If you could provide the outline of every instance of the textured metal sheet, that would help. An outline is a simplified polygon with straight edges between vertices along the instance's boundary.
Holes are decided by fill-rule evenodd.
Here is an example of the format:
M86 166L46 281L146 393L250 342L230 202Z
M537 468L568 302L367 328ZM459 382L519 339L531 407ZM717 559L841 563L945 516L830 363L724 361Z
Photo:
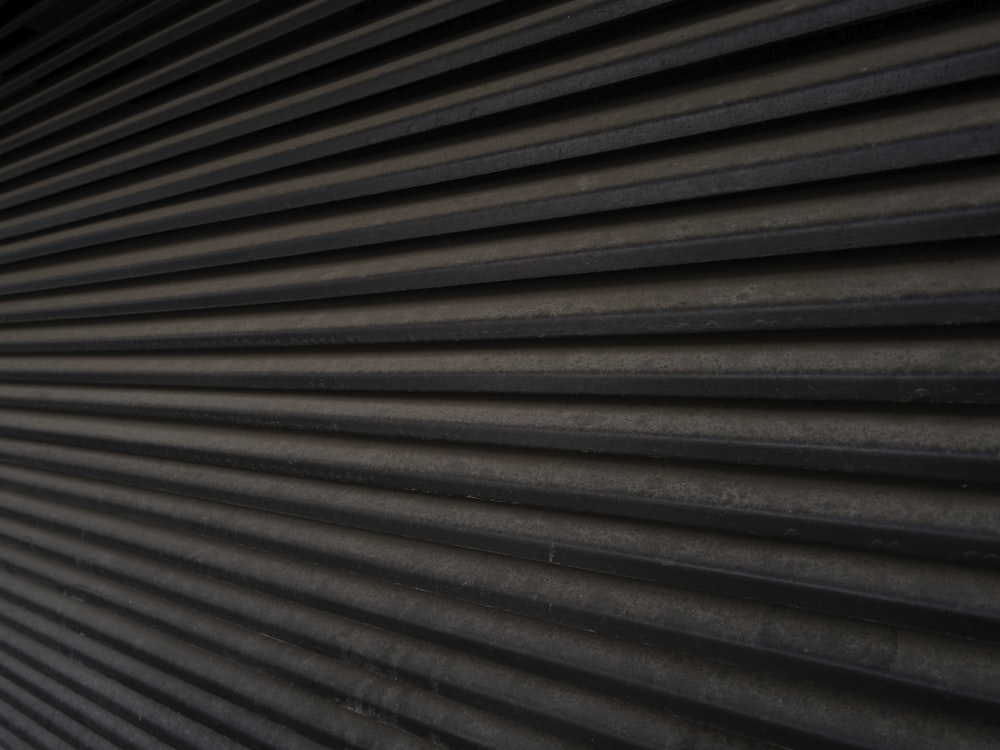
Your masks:
M229 0L143 4L106 0L72 18L61 1L0 10L8 50L0 64L0 562L0 748L435 748L994 748L1000 745L1000 273L995 247L1000 224L1000 18L991 2L744 0L719 7L680 0L421 1Z

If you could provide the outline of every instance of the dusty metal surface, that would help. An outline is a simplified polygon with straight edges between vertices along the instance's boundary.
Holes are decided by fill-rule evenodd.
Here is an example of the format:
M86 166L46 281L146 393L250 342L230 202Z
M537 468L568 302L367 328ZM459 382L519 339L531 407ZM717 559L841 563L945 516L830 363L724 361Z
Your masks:
M795 748L995 748L1000 746L1000 266L1000 15L990 2L775 0L707 4L684 0L501 2L494 0L217 0L213 1L0 4L0 423L0 748Z

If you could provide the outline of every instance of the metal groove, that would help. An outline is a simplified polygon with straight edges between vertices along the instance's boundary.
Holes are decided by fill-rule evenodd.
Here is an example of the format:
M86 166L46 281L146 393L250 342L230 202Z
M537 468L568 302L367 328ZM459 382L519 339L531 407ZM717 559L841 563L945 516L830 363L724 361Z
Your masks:
M556 283L535 279L520 285L495 283L517 279L490 278L479 269L464 278L452 267L450 279L428 270L406 273L398 261L393 276L365 273L378 259L297 258L261 264L245 264L213 273L191 274L0 298L0 321L11 323L268 304L412 291L435 288L455 307L479 295L495 304L513 293L533 320L557 317L557 311L545 312L533 296L573 305L589 314L588 335L608 328L596 313L619 313L633 309L713 309L715 321L726 315L729 305L745 309L755 304L778 310L785 301L821 309L827 322L839 313L847 325L888 320L893 309L948 293L955 299L971 292L984 297L994 290L987 283L994 274L990 240L955 240L886 249L835 252L828 258L767 258L689 266L604 274L600 284L589 276L563 277ZM885 302L875 315L862 315L862 305L881 290ZM835 292L848 295L854 306L848 318L838 308ZM941 285L930 288L910 268L935 274ZM425 296L407 298L415 313L430 302ZM484 319L491 310L485 307L466 315ZM529 325L526 313L504 315L522 319L521 327ZM654 307L651 301L653 289L662 294ZM442 289L447 286L466 287L450 294ZM609 306L616 294L627 297ZM796 325L793 319L785 318L784 325ZM870 278L863 293L858 287ZM264 307L253 311L264 316ZM626 287L632 294L620 295Z
M765 403L705 405L677 402L569 401L387 396L268 394L265 400L256 395L186 390L182 396L150 390L0 386L0 404L13 407L127 416L155 420L189 420L256 427L322 431L339 434L567 450L656 458L698 459L928 478L991 481L998 479L994 459L1000 452L1000 415L982 409L908 409L885 410L781 406Z
M989 44L997 35L989 18L977 17L946 33L939 29L922 36L904 35L901 41L862 44L859 50L829 52L797 67L793 77L783 65L701 85L617 103L603 102L573 116L570 112L543 121L452 140L424 152L394 154L370 165L337 164L337 171L328 176L314 167L307 176L255 182L250 188L224 188L204 198L175 203L152 216L172 215L172 220L146 219L146 226L161 231L191 224L203 216L213 221L357 196L464 178L493 171L506 170L676 138L853 103L861 93L870 99L1000 73L1000 49ZM104 191L88 189L76 201L62 195L53 208L18 213L0 224L0 236L8 237L150 202L255 173L255 160L242 153L143 180L131 181ZM14 189L7 194L21 202L46 193L52 186L44 181L27 192ZM330 157L333 139L327 138L318 156ZM274 163L274 149L268 149L268 169L287 165ZM57 176L60 190L71 184L64 173Z
M178 135L166 137L161 145L154 141L152 154L142 157L130 152L128 158L135 164L161 160L298 118L303 118L333 106L402 86L428 76L439 75L450 70L514 51L527 44L538 44L577 30L583 25L604 19L606 0L596 6L596 12L582 14L564 13L565 8L547 9L489 30L429 50L421 61L408 58L378 66L371 72L348 77L346 81L312 89L288 100L279 96L276 102L251 108L247 115L234 114L211 122L206 128L195 127ZM5 181L75 155L78 147L76 138L68 142L0 168L0 180ZM102 144L102 138L95 141L85 140L84 150ZM336 89L344 89L339 102L335 94ZM0 141L0 154L5 150L5 142ZM626 3L626 10L636 6ZM209 132L201 136L201 129Z
M16 621L8 618L16 605L5 599L5 609L0 614L0 634L2 638L4 655L26 663L71 687L83 696L92 696L106 705L113 705L116 711L136 724L140 724L170 746L185 748L203 746L215 746L234 749L244 747L204 727L199 727L186 718L122 684L118 683L41 641L36 630L34 637L29 637L19 628L11 627ZM42 625L42 632L55 630L53 625L36 618L31 621L33 625Z
M138 746L147 747L153 750L167 750L170 746L65 685L20 661L9 659L0 663L0 671L6 678L26 691L32 692L42 701L89 728L115 746L123 749Z
M103 25L103 28L93 28L69 46L36 61L13 78L0 85L0 96L8 96L12 92L25 87L69 62L82 56L105 43L110 43L117 37L134 29L153 19L158 15L180 4L184 0L163 0L153 5L139 5L131 9L130 13ZM77 23L75 19L69 22L73 27Z
M92 320L7 327L0 332L0 352L294 346L328 344L403 344L418 341L471 341L551 337L650 334L840 328L1000 322L1000 295L996 290L1000 264L987 254L964 256L954 252L947 257L896 257L881 265L871 257L859 262L760 263L735 267L730 275L724 266L605 276L599 285L591 278L541 283L467 287L428 295L423 292L322 303L246 308L181 315L117 317L102 321L98 329Z
M109 666L108 648L122 652L123 671L155 696L176 695L183 683L165 673L156 675L161 668L177 673L187 684L181 710L219 722L221 731L234 734L252 747L280 746L314 749L334 743L361 748L393 746L403 748L425 748L433 746L355 713L337 707L331 702L308 695L304 691L273 682L268 686L266 703L258 698L247 706L246 693L260 693L261 677L226 660L195 649L167 635L140 628L123 618L40 587L25 579L16 579L0 574L9 608L0 617L28 628L86 662ZM142 673L128 666L131 652L154 665L147 675L160 683L144 682ZM286 726L274 725L264 716L279 711ZM65 634L49 623L53 620L72 626L74 633ZM192 659L200 665L200 669L191 670ZM36 613L46 613L44 625ZM222 697L234 703L222 704ZM220 682L227 687L219 691Z
M302 686L328 695L346 692L349 699L339 698L346 705L356 705L359 711L369 707L362 705L371 700L392 705L402 723L424 724L430 719L437 737L464 747L490 747L513 741L524 747L579 747L534 733L517 724L467 709L424 693L415 699L399 686L386 688L387 680L380 680L368 670L343 664L335 666L326 658L259 635L201 617L192 610L123 588L104 579L47 561L42 569L60 585L83 586L90 601L114 608L173 631L204 646L223 650L228 656L260 665L279 675L297 678ZM613 706L613 711L591 700L586 707L589 717L585 719L582 706L575 707L565 699L587 700L581 695L573 696L571 691L560 703L564 723L584 722L586 726L562 730L590 738L601 734L603 742L615 747L638 746L646 744L623 739L615 724L621 721L625 706ZM551 731L554 723L547 713L522 701L518 708L523 720L526 714L537 714L531 718ZM649 738L655 737L653 725L668 735L672 727L647 713L632 711L631 721L650 723ZM25 555L4 549L3 557L22 570L37 574L39 566L25 559ZM512 678L527 682L525 688L534 687L528 675L506 676L503 669L493 669L493 679ZM351 641L359 641L358 624L349 624ZM268 598L242 591L241 596L255 601ZM442 652L434 655L456 661L455 655ZM694 726L688 731L694 738L699 734ZM550 687L550 695L558 694L559 688ZM373 652L367 658L377 658Z
M0 742L2 742L4 747L10 750L33 750L32 746L30 745L18 735L13 733L0 722Z
M36 748L40 746L57 750L72 750L73 746L69 744L21 711L16 703L11 703L5 700L0 695L0 711L5 717L10 716L6 720L7 728L12 732L16 742L31 743L24 746Z
M19 45L0 57L0 74L7 73L12 68L23 62L47 47L57 42L67 31L72 29L74 24L67 22L61 26L57 26L42 33L30 40ZM126 2L126 0L102 0L84 11L74 19L75 25L86 28L87 24Z
M71 91L99 79L110 72L158 51L193 33L226 19L265 0L218 0L197 13L182 18L175 23L171 24L109 56L105 57L48 87L43 88L18 102L16 106L7 111L6 120L22 116L37 107ZM41 124L30 129L22 129L0 140L0 153L6 153L35 139L46 133L46 125ZM155 80L162 84L182 75L178 70L174 69L158 75ZM84 117L87 110L73 112L78 117ZM63 128L73 123L63 121Z
M275 471L284 474L465 496L463 481L477 483L476 496L518 503L527 501L551 507L575 507L588 512L607 512L646 519L672 521L737 513L737 509L715 497L720 487L712 477L718 477L723 488L737 476L750 483L758 491L741 493L743 513L773 515L785 502L796 508L805 504L794 496L812 485L809 498L824 497L823 484L834 486L839 476L823 476L823 482L809 482L810 475L745 470L716 464L703 465L597 456L584 460L572 453L546 452L412 441L393 441L394 455L386 459L379 451L382 440L344 435L315 435L259 429L253 430L206 425L195 439L182 437L191 431L183 424L37 413L7 409L4 433L13 437L54 440L71 445L90 445L144 455ZM509 471L519 466L524 476L518 481L503 481ZM611 471L628 476L628 482L601 476ZM846 487L853 486L849 476L843 478ZM940 483L942 491L957 484ZM748 523L746 516L731 523ZM875 477L864 477L868 483L875 483ZM666 490L656 489L658 481Z
M294 225L229 227L229 231L193 237L178 236L114 245L91 252L76 252L8 268L0 281L0 293L14 293L251 261L337 249L331 256L353 260L365 249L372 276L429 271L430 277L457 273L516 274L515 279L533 275L554 275L556 267L568 274L792 253L992 235L1000 224L997 196L1000 185L992 163L979 167L906 177L847 184L848 194L826 188L781 191L772 197L725 197L673 207L656 206L649 209L506 228L502 232L464 233L411 245L400 243L401 249L417 251L397 265L395 252L383 259L385 229L342 231L343 220L319 219ZM879 219L888 211L896 218L890 223Z
M991 653L989 649L977 651L967 644L937 642L936 649L941 653L937 664L928 659L933 639L913 634L895 645L895 655L890 675L880 674L879 660L859 653L848 658L844 642L837 640L848 634L861 641L858 630L869 629L868 643L880 641L877 627L870 625L860 626L842 621L833 627L824 627L816 620L800 614L794 617L801 631L823 633L829 643L822 643L816 638L804 640L797 652L786 644L784 649L771 645L770 658L775 669L794 667L796 659L812 661L815 670L819 659L829 669L835 663L829 654L840 654L838 669L854 672L851 683L864 690L864 680L879 679L909 683L916 694L921 690L940 691L944 674L964 674L964 685L950 681L947 688L953 693L948 712L961 711L958 696L987 706L991 699L993 679L982 663ZM317 543L318 527L252 513L241 513L231 508L208 509L200 503L149 493L138 495L133 491L90 482L81 489L65 492L66 481L36 481L42 493L58 501L78 503L126 517L140 518L157 525L174 526L244 544L276 550L328 564L333 560L327 551L310 553ZM742 604L741 626L737 628L706 627L705 619L715 608L740 606L732 603L724 604L710 596L675 595L681 601L687 600L687 607L702 609L700 616L690 612L681 617L675 617L673 645L684 639L703 642L696 650L702 655L711 655L710 643L716 649L730 647L726 661L754 663L753 651L746 647L747 634L756 632L751 623L758 618L787 619L790 613ZM600 554L601 543L593 541L583 546L568 540L574 536L594 538L597 524L589 529L577 519L552 519L566 526L565 540L542 526L530 533L535 536L549 535L555 540L537 557L547 562L574 567L593 567ZM611 552L607 569L619 575L632 575L650 580L658 577L637 567L644 541L636 537L636 550L627 556L620 548ZM516 546L511 540L500 540L503 532L493 530L493 540L480 541L471 532L462 545L496 550L520 548L530 558L530 535L521 530ZM6 469L3 482L12 486L30 487L31 472L19 472ZM636 529L621 525L621 536L640 537ZM568 592L574 585L570 575L560 587ZM667 544L672 531L665 530L660 544ZM699 626L684 623L689 617L699 621ZM683 546L682 536L675 535L677 546ZM928 705L934 706L939 697L929 698ZM615 531L614 524L605 524L610 533ZM81 561L87 556L78 552L76 560ZM337 545L328 540L324 549ZM421 536L420 529L407 535ZM234 532L226 531L227 527L239 528ZM557 595L551 602L556 605L559 600ZM787 664L779 666L782 656ZM330 536L341 532L331 529ZM605 595L613 600L617 594ZM263 534L256 528L267 529Z
M999 15L987 0L734 0L716 8L686 0L406 0L263 0L43 2L24 9L0 0L0 98L0 604L0 746L7 748L508 748L922 750L1000 747L1000 346Z
M332 602L347 595L349 590L353 589L355 597L360 596L370 604L378 601L377 590L373 592L371 583L363 584L363 588L342 579L337 585L332 587L329 577L333 571L326 571L325 576L327 583L321 583L319 578L316 584L306 587L315 592L314 596L319 596L324 603L323 608L331 606ZM662 658L667 654L663 654L658 658L649 653L644 659L650 661L649 668L654 671L649 673L661 675L656 681L661 682L665 678L673 680L678 679L678 670L684 670L688 672L687 680L694 680L698 683L707 676L704 672L706 665L699 667L694 671L689 671L696 666L686 657L671 656L665 663ZM524 635L518 635L516 631L508 634L503 630L497 630L496 626L501 624L496 615L492 615L489 623L482 621L475 628L487 627L487 632L492 632L487 643L492 643L491 651L500 648L504 642L519 644L515 648L515 654L523 654L527 651L537 650L529 648L529 642L524 642ZM252 569L262 572L269 567L273 567L274 563L269 561L258 552L254 557L258 564L244 568L245 574L251 577L241 581L254 580L256 573L251 573ZM431 627L431 634L425 631L420 635L426 639L433 633L439 633L443 625L441 619L435 614L428 612L422 616L425 623ZM947 721L942 728L938 720L938 728L934 729L936 721L925 715L922 725L922 731L954 731L955 725L949 727ZM824 710L842 710L836 707L836 700L831 694L820 691L814 697L822 702ZM286 578L293 585L297 587L305 583L302 575L294 575L289 569L286 573L274 572L279 576ZM548 655L544 659L546 674L558 674L560 670L557 666L559 660L553 661L552 655ZM772 679L770 686L767 682L760 682L758 677L756 690L770 691L776 689L786 689L781 687L781 683L775 684ZM460 617L467 634L471 636L474 627L469 614ZM422 618L418 615L419 609L412 604L406 608L407 620L416 617L418 622ZM746 696L736 697L741 693L729 693L736 702L732 707L738 711L743 710L736 707L741 703L746 707ZM571 642L567 637L562 638L563 648L571 649ZM529 622L522 620L518 629L523 633L525 627L531 627ZM822 746L844 746L837 743L831 745L823 744L821 736L814 736L813 739L820 742ZM614 649L607 655L613 659L609 663L607 659L603 660L606 664L613 664ZM653 705L662 706L663 696L661 695L654 700L658 701ZM192 549L188 554L193 554L197 557L204 559L203 555ZM605 641L601 649L606 652L611 644ZM597 655L592 651L587 662L592 662ZM721 685L716 682L712 692L719 691ZM816 716L813 720L819 720L820 727L826 720ZM514 620L507 623L508 627L518 621ZM577 669L586 662L578 661ZM440 602L435 608L444 606L444 602ZM737 717L730 717L729 721L734 721ZM635 678L631 677L628 681L634 682ZM454 608L455 604L448 604L449 607ZM430 620L426 619L428 615L432 616ZM287 563L282 564L287 570ZM569 652L563 656L570 656ZM685 704L682 699L680 705ZM718 671L717 667L711 669ZM619 676L620 681L624 676ZM585 640L590 638L585 636ZM163 537L162 533L158 536ZM35 536L31 538L39 538ZM686 710L694 710L690 708Z
M786 595L778 581L794 581L797 574L785 569L789 564L810 572L799 584L809 591L809 602L822 611L863 613L870 618L913 627L937 629L943 622L950 633L991 640L995 637L995 607L988 602L968 602L970 592L991 590L991 571L959 568L952 570L937 569L915 561L887 560L877 576L859 574L866 564L865 556L847 552L838 554L818 548L796 549L763 541L750 547L760 548L756 556L739 553L739 540L718 535L712 539L718 549L709 556L697 541L708 537L704 532L692 534L679 530L672 533L677 543L676 551L659 551L660 566L653 566L658 580L668 583L690 580L692 585L726 593L740 592L769 600ZM257 455L243 461L243 467L303 473L301 466L287 467L288 462ZM426 491L446 492L455 478L433 477L423 482ZM893 595L901 586L913 593L908 599ZM336 475L335 471L313 468L311 475ZM420 585L446 584L432 577ZM404 545L395 552L397 558L406 554ZM629 629L627 622L619 622L616 627ZM386 552L389 556L389 544L383 540ZM950 613L946 619L940 615L945 610ZM386 484L386 480L376 480L375 484Z
M67 747L72 747L73 742L102 750L114 750L117 746L112 745L88 729L54 710L48 705L21 687L0 676L0 700L14 707L14 710L33 719L65 742Z
M15 464L153 489L164 489L203 499L265 510L284 507L303 517L364 529L499 552L508 543L507 553L541 561L556 553L562 559L572 552L575 566L625 574L627 565L620 555L605 567L600 548L613 548L616 537L632 539L635 555L629 555L631 575L645 578L639 552L646 545L650 564L656 558L656 531L645 532L627 519L637 511L622 507L624 495L608 496L599 521L578 517L569 522L565 514L549 510L520 508L521 522L516 524L505 507L470 499L421 495L417 504L403 491L269 475L222 467L175 462L167 459L107 453L74 447L46 445L3 438L1 455ZM769 484L758 474L755 479L762 485L761 495L722 505L730 512L713 514L707 499L726 494L726 483L709 484L698 494L692 480L686 502L661 520L728 531L750 528L760 536L829 543L875 551L886 549L899 553L962 562L996 563L997 546L989 492L941 487L863 483L842 480L820 487L800 477L773 477ZM607 544L583 543L576 538L593 538L596 528L606 528ZM8 466L2 476L16 483L17 471ZM444 523L449 518L462 520L456 530ZM73 497L72 487L63 486L63 497ZM612 509L624 519L616 523L610 516Z
M950 160L972 160L1000 153L1000 129L993 97L963 96L956 102L920 107L920 118L911 110L830 123L787 134L779 130L663 155L642 153L619 161L540 174L498 178L483 185L423 192L413 198L406 194L371 205L362 201L322 220L294 214L272 227L253 230L257 243L266 242L268 236L299 237L326 232L340 240L339 246L353 246L364 236L364 244L408 239L440 233L445 223L453 233L570 216L791 185L814 180L820 163L824 163L824 180L931 165ZM108 243L172 227L144 226L134 229L120 217L114 220L59 230L8 243L0 252L0 262L12 262L103 243ZM194 248L186 247L181 256L193 254Z
M197 387L422 392L566 394L858 401L995 403L997 397L995 329L987 328L977 333L918 329L901 334L895 330L849 335L831 335L819 345L811 334L659 337L636 337L629 341L555 339L542 342L441 344L418 347L344 347L321 353L306 349L153 352L46 355L0 355L0 379L20 381Z

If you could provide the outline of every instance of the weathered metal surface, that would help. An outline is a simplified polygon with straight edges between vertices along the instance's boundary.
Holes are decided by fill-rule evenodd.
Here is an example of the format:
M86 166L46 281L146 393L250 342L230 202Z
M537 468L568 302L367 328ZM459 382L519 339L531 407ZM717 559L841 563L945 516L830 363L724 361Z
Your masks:
M0 4L0 32L11 45L0 57L0 277L0 748L722 748L994 748L1000 745L1000 270L995 246L1000 224L1000 19L992 2L774 0L708 5L676 0L342 2L325 0L138 3L104 0L74 18L43 1L24 14Z

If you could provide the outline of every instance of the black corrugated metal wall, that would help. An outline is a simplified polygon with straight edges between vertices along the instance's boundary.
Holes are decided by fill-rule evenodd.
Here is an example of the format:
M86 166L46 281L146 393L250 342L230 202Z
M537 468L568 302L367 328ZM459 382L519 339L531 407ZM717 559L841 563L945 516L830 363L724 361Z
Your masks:
M1000 346L1000 263L995 236L1000 225L1000 13L992 2L890 0L564 0L560 2L321 0L7 0L0 13L0 748L164 748L1000 748Z

